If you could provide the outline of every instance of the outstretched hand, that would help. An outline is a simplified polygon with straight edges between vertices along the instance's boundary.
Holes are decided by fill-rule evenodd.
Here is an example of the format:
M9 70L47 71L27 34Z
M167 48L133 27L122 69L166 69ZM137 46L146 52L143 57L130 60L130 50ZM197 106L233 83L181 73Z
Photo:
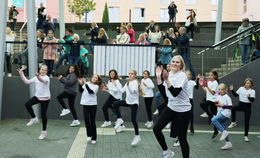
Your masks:
M234 87L232 84L229 86L229 90L231 91L235 88Z
M156 77L159 78L160 78L163 70L163 67L161 66L157 66L156 69Z
M168 80L169 72L167 70L163 69L163 78L164 80Z

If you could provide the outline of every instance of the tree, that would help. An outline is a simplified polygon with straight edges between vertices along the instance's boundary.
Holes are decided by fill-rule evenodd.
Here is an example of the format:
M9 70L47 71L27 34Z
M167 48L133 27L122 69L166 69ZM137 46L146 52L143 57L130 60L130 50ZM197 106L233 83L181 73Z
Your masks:
M103 14L102 22L105 23L109 23L109 15L107 3L105 3L105 6Z
M79 19L80 22L82 16L85 14L89 13L90 11L95 10L96 3L91 0L73 0L72 4L69 0L67 3L71 13L76 14L76 15Z

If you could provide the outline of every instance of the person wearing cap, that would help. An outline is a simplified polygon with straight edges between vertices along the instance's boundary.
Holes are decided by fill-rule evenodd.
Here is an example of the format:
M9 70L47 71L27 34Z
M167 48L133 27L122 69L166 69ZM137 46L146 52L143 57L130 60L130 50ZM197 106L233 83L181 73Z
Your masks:
M240 51L242 56L242 65L244 65L248 63L249 61L249 56L252 49L251 38L251 36L246 37L250 32L251 31L246 31L246 32L242 34L239 36L237 37L240 39L239 44ZM249 19L247 18L243 18L242 21L242 23L240 27L238 28L237 33L243 32L245 30L253 26L249 21Z

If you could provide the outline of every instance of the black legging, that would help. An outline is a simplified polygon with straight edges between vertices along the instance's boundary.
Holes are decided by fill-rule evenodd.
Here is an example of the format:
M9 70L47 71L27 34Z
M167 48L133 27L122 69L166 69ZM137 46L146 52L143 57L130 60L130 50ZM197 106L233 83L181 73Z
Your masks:
M68 101L71 113L72 113L74 121L75 120L77 120L77 116L76 111L74 105L75 105L75 101L76 95L71 94L65 91L63 91L63 92L59 94L56 98L62 107L63 109L67 109L67 108L63 99L66 98L68 99Z
M191 32L191 39L193 39L194 35L194 27L195 27L194 23L191 23L187 28L187 33Z
M105 121L109 121L109 117L108 110L109 108L113 109L113 108L112 104L119 99L114 98L111 94L108 99L106 101L102 108L103 113L104 115Z
M212 121L210 120L214 117L212 116L217 114L217 107L216 107L214 102L210 101L207 100L207 101L202 102L200 105L200 106L207 114L209 118L209 121ZM216 127L214 126L213 125L214 129L214 133L218 133L218 131Z
M96 140L97 138L97 133L95 120L97 109L97 105L90 105L92 106L87 105L83 105L83 112L85 124L87 135L88 137L92 137L92 140Z
M244 136L248 136L249 129L249 125L251 114L251 103L238 102L240 103L238 105L233 107L232 110L232 122L235 122L236 120L236 111L243 111L244 113Z
M176 112L172 110L168 107L166 107L161 114L158 119L153 129L153 131L160 145L165 152L168 149L162 130L168 123L172 122L171 135L171 137L178 137L178 139L179 139L182 152L183 158L189 158L189 145L187 141L187 132L189 121L189 116L190 112Z
M34 105L40 103L41 107L41 111L42 125L42 130L45 131L46 131L47 123L47 111L49 103L49 100L44 101L38 100L38 98L34 96L25 103L25 106L27 110L33 119L34 118L36 117L32 107Z
M148 117L148 121L152 121L152 111L151 106L152 108L153 97L148 97L144 98L144 100L146 108L147 115Z
M194 121L194 117L193 106L193 99L190 99L191 106L190 115L190 121L189 119L190 124L190 128L188 129L193 130L194 130L193 121L194 123L193 119Z
M5 57L6 65L7 73L12 73L12 66L11 59L11 55L6 55Z
M126 107L130 107L131 109L131 120L134 127L135 133L135 135L139 135L139 133L138 124L136 119L137 115L138 105L136 104L132 104L132 105L125 103L127 102L123 100L119 100L119 101L114 102L113 106L114 106L115 113L117 116L117 118L122 118L120 111L120 106Z

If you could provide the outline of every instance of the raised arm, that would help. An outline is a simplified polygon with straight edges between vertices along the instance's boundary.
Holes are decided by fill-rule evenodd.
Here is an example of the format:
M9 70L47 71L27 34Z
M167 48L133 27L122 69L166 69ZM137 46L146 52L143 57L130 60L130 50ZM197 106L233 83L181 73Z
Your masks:
M25 84L30 84L34 82L33 79L29 80L26 78L23 71L19 69L16 70L18 71L20 76L22 80Z

